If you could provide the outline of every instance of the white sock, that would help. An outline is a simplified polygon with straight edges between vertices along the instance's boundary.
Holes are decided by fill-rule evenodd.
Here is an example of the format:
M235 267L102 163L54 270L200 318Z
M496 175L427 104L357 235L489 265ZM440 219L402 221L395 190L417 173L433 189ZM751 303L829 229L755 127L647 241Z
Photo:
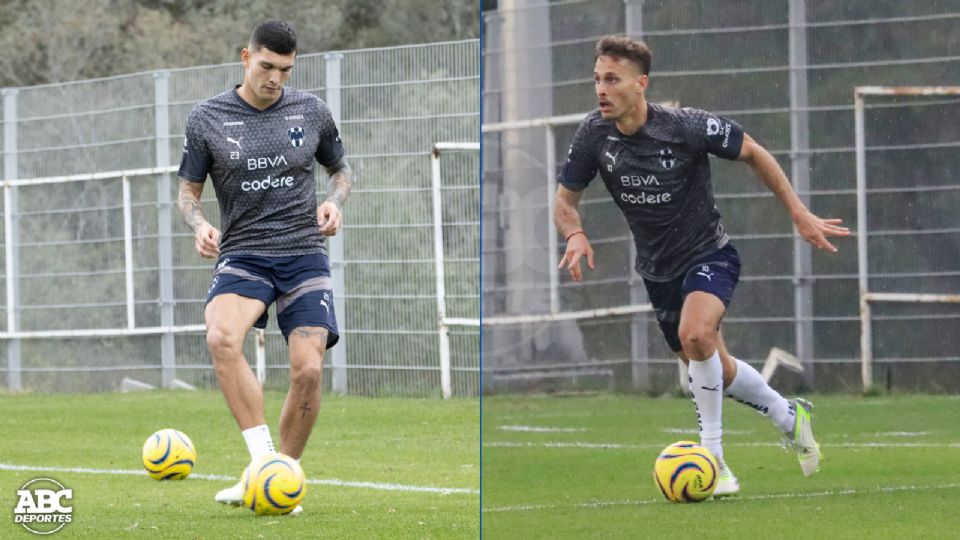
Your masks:
M246 442L252 461L264 455L275 452L275 450L268 426L263 424L241 431Z
M784 433L788 433L794 428L794 411L790 408L787 400L766 383L759 372L748 364L738 359L734 359L737 366L737 372L735 378L725 390L726 395L756 410L766 417Z
M722 404L723 396L722 389L723 381L721 360L716 350L708 359L700 361L690 360L688 367L690 389L693 394L699 422L701 444L710 450L718 460L723 460L722 441Z

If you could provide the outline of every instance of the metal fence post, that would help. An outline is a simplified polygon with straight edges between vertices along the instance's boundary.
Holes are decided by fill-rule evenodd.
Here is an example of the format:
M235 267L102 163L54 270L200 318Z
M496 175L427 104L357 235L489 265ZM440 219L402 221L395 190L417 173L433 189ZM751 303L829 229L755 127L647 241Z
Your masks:
M630 329L631 333L631 354L630 361L633 390L640 390L648 388L650 383L650 374L648 338L647 331L646 314L638 314L631 315ZM636 39L643 39L643 6L644 0L623 0L625 9L625 32L627 36ZM646 293L641 280L631 267L627 269L629 274L630 304L634 305L647 302ZM631 237L630 242L630 264L632 265L636 256L636 247Z
M347 373L346 341L345 336L347 323L345 313L346 292L345 287L344 240L345 230L341 230L339 234L328 238L328 252L334 295L339 295L339 301L334 302L335 315L341 338L336 347L331 349L332 378L332 389L335 394L346 394L348 390ZM340 125L342 118L341 89L341 75L343 55L339 53L329 53L324 55L325 63L325 101L330 110L335 122Z
M857 227L856 231L858 254L858 272L859 306L861 325L861 371L863 390L868 391L872 386L872 363L873 359L872 344L872 326L870 305L867 296L869 289L868 264L867 209L865 150L864 99L859 88L855 88L855 150L856 172L857 208Z
M20 330L19 297L19 253L17 247L19 243L19 225L16 216L18 209L17 186L4 186L4 207L6 275L7 332L15 332ZM4 121L4 179L11 180L18 178L17 117L17 89L4 89L3 93ZM11 338L7 343L7 356L8 388L13 391L20 390L22 386L21 359L21 340Z
M550 313L556 313L560 312L559 301L559 269L554 261L557 256L559 247L558 242L558 234L555 224L555 197L557 189L556 156L556 144L554 126L548 123L545 127L545 158L547 181L547 198L548 222L547 227L548 251L547 264L550 288Z
M645 390L650 388L650 377L649 344L646 313L636 313L631 316L630 328L631 336L631 355L630 360L632 384L633 390ZM631 265L628 269L629 275L628 281L630 294L630 305L636 305L649 302L646 291L641 278L632 270L632 265L636 258L636 246L631 236L629 243L629 260Z
M623 0L625 8L625 31L626 35L634 39L642 39L643 25L643 6L644 0Z
M446 323L445 283L443 237L440 155L440 150L435 146L431 153L431 174L433 230L438 330L439 361L441 380L441 392L444 399L452 397L449 328Z
M797 0L789 4L789 59L790 63L789 82L791 143L791 179L800 199L809 207L810 195L809 119L807 89L807 58L805 0ZM794 263L794 280L795 352L804 369L803 378L805 386L812 389L815 385L813 355L814 334L813 329L813 293L812 247L798 235L794 235L793 241Z
M173 263L172 259L171 182L169 174L159 174L157 185L158 238L159 260L159 299L161 311L161 327L171 328L174 324ZM169 72L160 71L155 73L155 125L156 163L158 167L170 166L169 125L168 94ZM176 362L175 335L169 331L161 334L162 387L167 388L171 387L176 376Z
M135 328L135 295L133 269L132 226L132 210L130 180L128 176L124 175L121 180L122 184L122 202L124 239L125 297L127 312L127 328L131 329Z

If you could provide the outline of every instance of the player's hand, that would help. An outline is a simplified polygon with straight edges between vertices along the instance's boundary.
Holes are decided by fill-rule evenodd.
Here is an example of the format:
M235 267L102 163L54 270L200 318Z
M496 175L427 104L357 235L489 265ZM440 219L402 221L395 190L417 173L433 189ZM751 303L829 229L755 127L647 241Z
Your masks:
M570 274L574 281L582 281L582 276L580 262L581 257L586 257L588 267L594 270L593 250L585 234L581 232L570 236L567 242L566 251L558 266L561 269L565 267L569 270Z
M317 219L320 232L326 236L333 236L340 230L342 223L342 215L338 206L333 201L324 201L317 209Z
M219 244L221 236L221 232L208 223L202 223L197 228L195 234L195 246L200 255L205 258L215 258L220 254Z
M848 228L840 226L842 219L822 219L812 213L805 209L792 216L798 234L811 244L819 249L823 249L834 253L838 251L836 247L830 243L827 237L836 237L847 236L851 233Z

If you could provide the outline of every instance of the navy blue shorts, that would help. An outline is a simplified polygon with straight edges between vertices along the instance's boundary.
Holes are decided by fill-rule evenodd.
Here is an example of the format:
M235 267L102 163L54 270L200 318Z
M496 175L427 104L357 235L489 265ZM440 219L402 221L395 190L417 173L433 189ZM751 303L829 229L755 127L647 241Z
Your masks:
M225 255L218 260L207 297L207 304L217 295L230 293L261 300L267 307L275 301L278 324L285 340L296 327L325 327L328 331L326 348L332 348L339 339L333 303L332 284L327 257L321 253L294 256L270 257L247 255ZM266 309L263 314L253 325L257 328L265 328L269 316Z
M728 306L739 279L741 265L738 253L732 244L728 242L725 246L694 261L683 274L668 282L655 282L644 279L650 300L655 309L658 323L672 351L681 353L682 345L678 334L681 311L686 296L694 291L701 291L714 295L722 301L724 306Z

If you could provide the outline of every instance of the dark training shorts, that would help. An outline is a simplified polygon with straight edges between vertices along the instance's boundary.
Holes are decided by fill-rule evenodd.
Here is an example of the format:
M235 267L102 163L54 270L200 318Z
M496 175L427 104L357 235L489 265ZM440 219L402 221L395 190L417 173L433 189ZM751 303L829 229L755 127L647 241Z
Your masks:
M217 261L216 268L207 296L207 304L217 295L231 293L260 300L267 306L275 302L278 324L285 340L296 327L325 327L328 331L326 347L332 348L339 339L333 303L332 284L327 257L321 253L279 257L268 257L249 255L224 255ZM268 320L268 314L266 310L253 326L264 329Z
M739 279L741 265L738 253L731 243L727 243L723 248L708 254L690 263L686 272L669 282L655 282L644 279L650 300L656 312L656 316L661 329L672 351L681 353L682 347L678 332L681 312L686 296L694 291L701 291L714 295L722 301L724 306L728 306Z

